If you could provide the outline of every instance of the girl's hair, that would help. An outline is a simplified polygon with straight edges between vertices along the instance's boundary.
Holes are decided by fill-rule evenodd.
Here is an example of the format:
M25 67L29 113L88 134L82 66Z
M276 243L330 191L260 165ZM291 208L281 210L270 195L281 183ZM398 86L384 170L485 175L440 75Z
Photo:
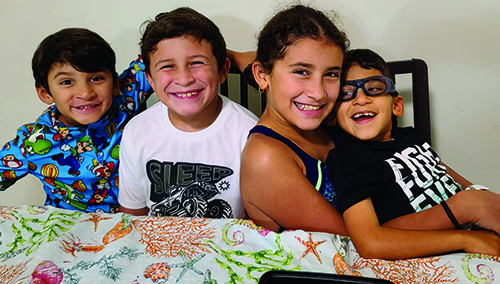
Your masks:
M313 8L298 4L279 12L267 23L258 36L258 41L257 52L255 60L260 63L267 73L271 73L276 62L285 56L289 46L293 45L298 40L306 38L311 38L315 40L325 39L331 42L340 48L344 54L350 44L344 32L338 29L333 22L322 12ZM252 75L251 79L251 66L247 66L245 72L245 76L248 80L249 84L256 88L259 88Z
M381 72L385 76L389 78L393 78L390 72L387 64L381 56L375 52L369 49L353 49L345 53L344 58L342 69L345 72L342 72L342 78L344 79L347 72L353 65L358 65L364 69L375 69Z

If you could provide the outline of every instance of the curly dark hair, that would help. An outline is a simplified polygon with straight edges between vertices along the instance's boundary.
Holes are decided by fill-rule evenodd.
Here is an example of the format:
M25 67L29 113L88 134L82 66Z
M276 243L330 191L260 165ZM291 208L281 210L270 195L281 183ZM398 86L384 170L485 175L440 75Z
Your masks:
M260 62L265 71L270 74L276 61L281 59L285 56L289 46L293 45L298 40L305 38L311 38L315 40L325 39L333 43L337 46L345 53L350 44L345 33L338 28L331 19L322 12L313 8L299 4L290 7L277 13L265 26L259 34L257 50L255 61ZM245 77L250 85L258 89L257 85L251 71L250 65L245 68Z

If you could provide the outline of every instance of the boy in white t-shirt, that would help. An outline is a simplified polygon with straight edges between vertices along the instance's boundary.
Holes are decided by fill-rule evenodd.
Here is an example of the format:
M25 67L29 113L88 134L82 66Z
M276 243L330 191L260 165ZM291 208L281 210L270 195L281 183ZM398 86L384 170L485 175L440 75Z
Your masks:
M141 50L148 80L160 101L130 121L125 129L120 150L120 187L119 200L121 212L140 215L219 218L244 218L246 214L240 196L239 183L240 156L247 139L248 132L256 123L257 117L248 110L217 93L219 83L225 82L231 64L227 58L225 42L217 26L203 15L189 8L179 8L169 12L158 14L154 20L148 22L141 40Z

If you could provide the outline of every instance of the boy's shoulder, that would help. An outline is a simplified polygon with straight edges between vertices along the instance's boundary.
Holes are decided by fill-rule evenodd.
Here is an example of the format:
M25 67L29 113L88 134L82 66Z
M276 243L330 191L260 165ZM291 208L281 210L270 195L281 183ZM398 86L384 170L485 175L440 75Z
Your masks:
M126 124L125 129L140 129L144 128L144 125L153 123L156 124L163 120L163 112L167 113L166 112L167 107L160 101L159 101L154 104L148 107L143 111L137 114Z
M223 103L223 107L216 120L210 127L216 128L216 125L231 125L235 128L241 129L241 131L247 131L257 123L258 117L249 110L239 104L224 96L220 95ZM171 123L168 120L167 107L160 101L159 101L131 119L128 123L125 128L127 132L132 132L136 133L139 132L144 133L145 130L158 128L162 125L167 126L168 129L172 129Z

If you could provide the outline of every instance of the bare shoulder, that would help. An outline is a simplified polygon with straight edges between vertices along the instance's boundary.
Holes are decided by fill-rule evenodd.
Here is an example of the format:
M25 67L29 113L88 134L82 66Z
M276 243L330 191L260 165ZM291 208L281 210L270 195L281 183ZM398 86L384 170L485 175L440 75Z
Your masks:
M302 183L306 184L310 183L305 176L305 172L304 165L298 156L285 144L275 139L259 134L253 134L250 138L242 154L240 174L241 192L244 199L251 201L253 198L260 199L264 196L277 194L286 192L292 187Z
M264 170L276 169L277 166L288 166L297 167L298 158L290 148L282 142L270 137L260 134L254 134L250 136L242 154L242 167L249 168L254 168Z
M257 224L276 231L281 227L289 229L303 229L343 234L347 233L341 217L332 205L318 192L307 178L304 164L296 154L284 143L266 136L252 134L243 152L240 173L240 188L242 200L249 217Z

